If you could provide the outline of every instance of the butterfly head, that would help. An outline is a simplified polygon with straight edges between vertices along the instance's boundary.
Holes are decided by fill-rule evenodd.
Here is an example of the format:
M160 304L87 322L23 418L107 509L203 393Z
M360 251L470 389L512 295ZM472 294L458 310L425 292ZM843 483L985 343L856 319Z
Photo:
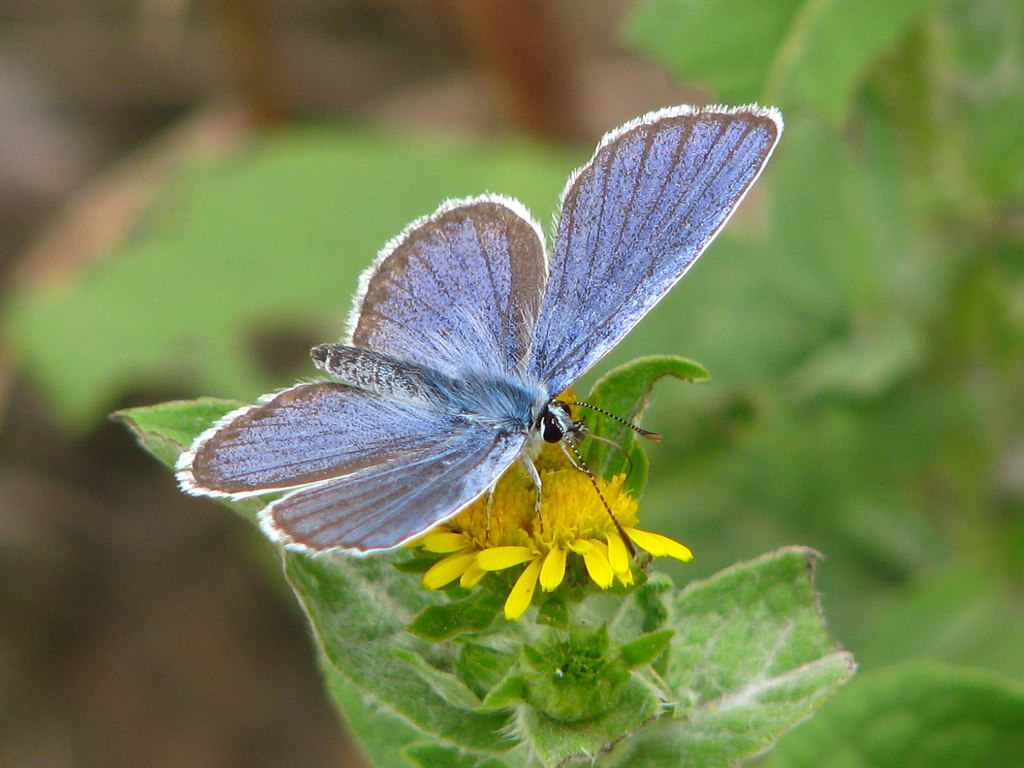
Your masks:
M567 437L571 439L582 435L584 428L583 424L574 420L568 403L552 398L543 408L534 423L534 431L547 443L553 444L558 443Z

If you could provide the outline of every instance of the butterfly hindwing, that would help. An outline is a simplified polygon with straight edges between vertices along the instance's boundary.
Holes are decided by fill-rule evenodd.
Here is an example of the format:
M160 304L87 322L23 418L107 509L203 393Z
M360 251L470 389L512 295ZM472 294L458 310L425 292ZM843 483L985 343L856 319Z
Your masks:
M526 437L496 430L469 418L378 395L331 381L296 385L273 396L264 403L234 412L198 439L177 465L181 485L192 494L239 498L283 490L287 494L264 510L263 527L269 534L294 546L360 552L391 547L449 518L488 488L519 455Z
M439 442L424 443L420 448L390 455L366 469L329 483L295 491L262 510L261 526L271 537L295 548L317 551L333 550L359 554L398 546L449 519L482 494L515 461L525 442L524 437L474 425Z

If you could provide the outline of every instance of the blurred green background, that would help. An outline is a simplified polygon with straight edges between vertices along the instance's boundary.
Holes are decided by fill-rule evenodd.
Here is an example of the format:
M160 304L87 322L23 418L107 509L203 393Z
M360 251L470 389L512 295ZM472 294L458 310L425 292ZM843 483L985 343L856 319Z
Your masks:
M831 743L844 743L843 765L907 765L914 754L966 765L1004 765L994 747L1024 729L1024 112L1024 3L1012 0L810 1L806 0L651 0L647 2L223 0L208 2L0 2L0 260L0 405L0 765L354 765L319 689L301 621L279 579L272 549L215 504L187 498L104 417L112 408L204 394L246 400L312 373L307 348L340 337L358 274L391 236L447 198L493 191L519 198L548 223L569 172L587 158L600 134L645 111L677 103L773 103L787 119L781 145L757 188L697 267L584 384L609 367L642 354L682 354L708 366L709 385L661 384L644 424L661 433L641 509L646 526L687 542L698 557L672 573L681 583L786 544L810 545L826 556L817 582L835 638L854 653L863 670L800 741L800 730L767 762L821 765ZM933 690L975 712L977 729L935 753L920 749L949 724L922 717L898 736L865 723L864 708L883 714L899 707L896 684L928 700Z

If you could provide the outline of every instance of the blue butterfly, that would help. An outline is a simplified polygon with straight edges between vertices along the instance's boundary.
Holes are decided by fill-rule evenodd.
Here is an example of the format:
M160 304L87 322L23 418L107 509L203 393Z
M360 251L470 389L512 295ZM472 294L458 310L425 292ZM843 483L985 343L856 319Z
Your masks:
M762 171L784 127L777 109L756 107L695 109L683 106L649 113L605 135L590 160L571 176L564 191L552 255L548 258L541 229L520 202L496 195L449 201L390 241L361 278L345 342L314 347L311 358L332 380L298 384L229 414L200 436L178 462L178 483L191 494L237 499L271 493L284 493L262 511L261 526L270 537L306 552L340 551L360 555L400 546L452 517L489 490L512 464L521 460L540 485L530 459L544 442L572 441L578 430L566 408L553 399L615 346L685 273L719 232Z

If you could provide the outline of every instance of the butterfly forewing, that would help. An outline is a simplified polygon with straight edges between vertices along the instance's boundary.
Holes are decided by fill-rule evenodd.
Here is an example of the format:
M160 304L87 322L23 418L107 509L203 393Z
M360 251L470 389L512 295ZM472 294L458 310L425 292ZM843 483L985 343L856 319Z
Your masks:
M733 110L676 108L653 113L606 136L589 163L581 168L566 188L529 371L556 393L570 384L614 346L682 276L718 233L768 160L781 133L781 118L775 110L752 107Z
M432 215L414 223L384 250L376 263L362 276L360 297L350 319L351 343L429 365L452 375L459 375L469 368L491 371L510 371L523 362L529 350L545 282L546 268L543 241L539 229L519 203L506 198L490 196L447 203Z

